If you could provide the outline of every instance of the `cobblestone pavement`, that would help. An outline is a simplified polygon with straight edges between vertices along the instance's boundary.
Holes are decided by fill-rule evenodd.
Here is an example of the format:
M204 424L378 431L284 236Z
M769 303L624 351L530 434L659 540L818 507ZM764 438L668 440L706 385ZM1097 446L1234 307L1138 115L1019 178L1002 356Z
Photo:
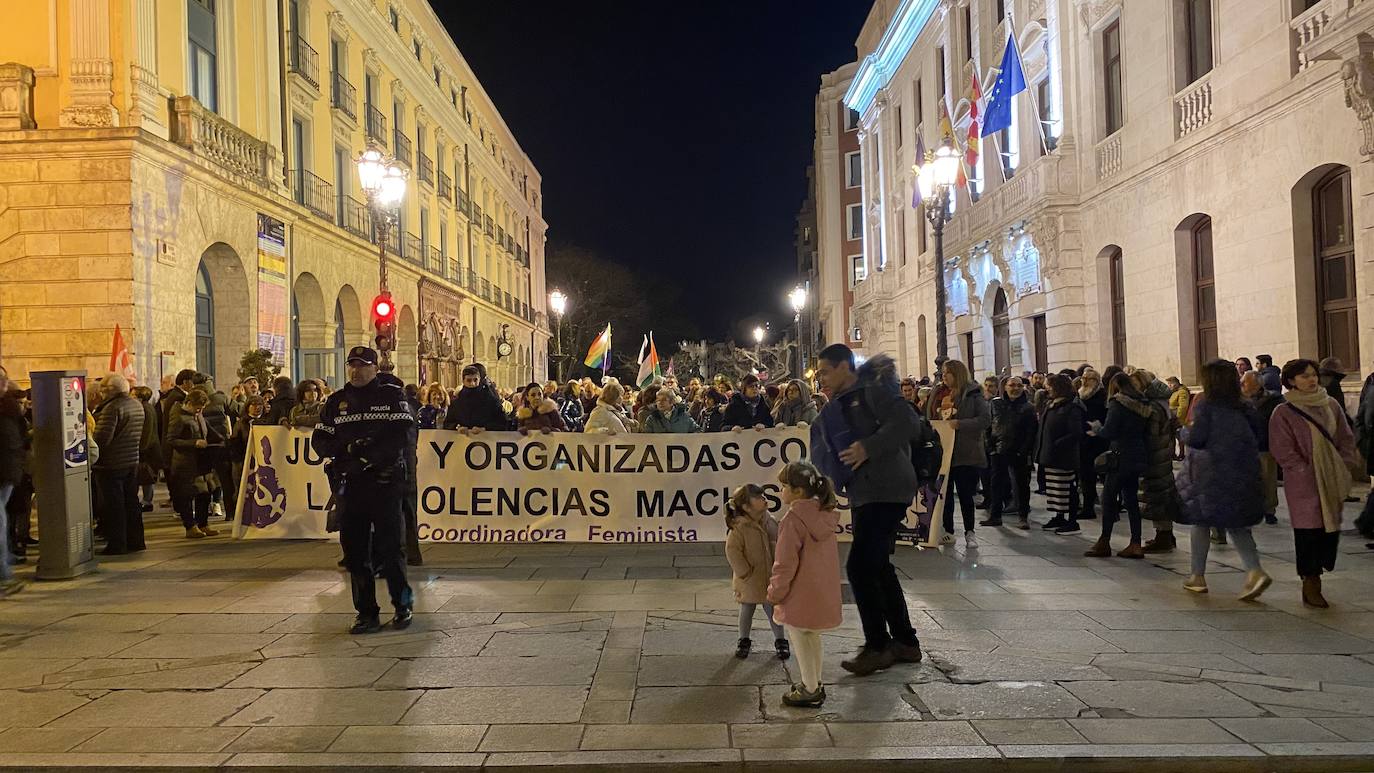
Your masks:
M846 605L844 626L825 636L829 701L820 711L784 709L779 697L796 675L794 663L776 660L760 615L753 656L735 659L736 615L722 545L430 545L412 579L418 594L416 624L408 631L349 637L350 601L332 543L184 540L168 515L158 513L146 554L103 561L100 572L68 582L34 583L0 607L0 766L347 767L637 768L794 769L855 770L846 760L892 769L1031 769L1031 762L1072 758L1075 769L1374 770L1374 552L1347 536L1336 573L1327 579L1330 611L1302 607L1287 524L1255 528L1266 567L1276 580L1259 604L1239 602L1238 556L1228 547L1214 547L1206 597L1185 593L1186 549L1141 561L1083 558L1097 522L1076 538L1011 528L980 529L981 549L898 550L897 558L927 661L855 680L837 665L860 641L854 608Z

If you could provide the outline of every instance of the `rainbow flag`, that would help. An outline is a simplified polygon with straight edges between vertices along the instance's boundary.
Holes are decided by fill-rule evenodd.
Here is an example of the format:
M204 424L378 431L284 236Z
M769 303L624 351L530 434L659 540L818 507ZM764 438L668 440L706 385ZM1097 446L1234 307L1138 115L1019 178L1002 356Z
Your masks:
M585 366L593 368L601 368L604 372L608 369L611 344L611 327L609 322L605 329L592 344L584 361Z

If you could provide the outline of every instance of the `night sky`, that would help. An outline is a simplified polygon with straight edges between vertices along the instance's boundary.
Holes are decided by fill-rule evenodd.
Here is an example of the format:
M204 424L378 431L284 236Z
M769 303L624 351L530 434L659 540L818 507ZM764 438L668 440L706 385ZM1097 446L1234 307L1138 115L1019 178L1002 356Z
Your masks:
M794 219L805 197L805 170L812 156L814 98L821 75L855 59L854 41L872 3L867 0L703 0L680 4L622 0L456 0L433 5L526 153L542 174L550 244L572 243L685 288L701 333L710 338L743 337L758 315L789 325L785 294L795 283Z

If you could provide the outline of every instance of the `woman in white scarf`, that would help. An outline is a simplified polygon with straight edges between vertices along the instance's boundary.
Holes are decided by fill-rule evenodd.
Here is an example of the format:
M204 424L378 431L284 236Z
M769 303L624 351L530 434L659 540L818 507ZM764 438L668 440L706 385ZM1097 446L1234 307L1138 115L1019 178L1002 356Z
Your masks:
M1329 606L1321 592L1321 573L1333 570L1337 552L1345 499L1350 490L1352 479L1351 470L1361 464L1343 408L1321 388L1317 363L1304 359L1287 362L1282 369L1285 403L1273 412L1269 427L1270 451L1284 472L1284 489L1294 533L1297 570L1303 581L1303 600L1306 605L1321 608Z

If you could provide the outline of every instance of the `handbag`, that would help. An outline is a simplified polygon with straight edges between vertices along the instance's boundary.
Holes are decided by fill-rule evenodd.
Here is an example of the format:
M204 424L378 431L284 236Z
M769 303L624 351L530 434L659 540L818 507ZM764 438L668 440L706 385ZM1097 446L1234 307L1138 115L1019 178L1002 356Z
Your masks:
M1313 426L1336 451L1338 456L1341 456L1338 444L1327 429L1311 415L1290 403L1285 403L1286 406L1299 415ZM1347 462L1346 464L1348 472L1354 477L1359 477L1361 471L1357 465L1352 465Z
M201 475L197 475L192 481L196 495L208 494L220 488L220 483L218 477L215 472L211 471Z
M1115 472L1119 468L1120 456L1119 452L1113 449L1110 449L1097 456L1094 460L1094 471L1099 474L1106 474Z

